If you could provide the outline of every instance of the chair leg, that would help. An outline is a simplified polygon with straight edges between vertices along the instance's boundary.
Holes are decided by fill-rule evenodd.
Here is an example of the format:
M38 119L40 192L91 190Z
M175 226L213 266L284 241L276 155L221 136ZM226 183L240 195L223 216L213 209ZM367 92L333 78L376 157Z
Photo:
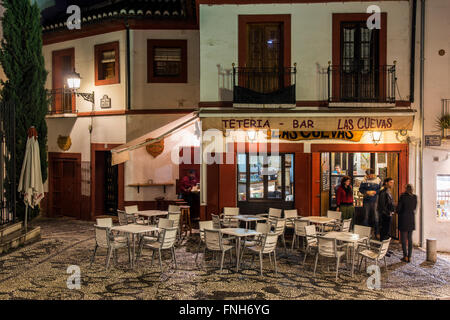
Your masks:
M339 266L340 262L340 257L337 257L336 272L336 282L338 279Z
M317 252L315 258L314 273L314 278L316 274L316 272L317 264L319 256Z
M254 262L254 261L256 254L254 254L252 255L251 268L253 266Z
M220 273L224 272L223 271L223 265L224 261L225 251L222 251L221 263L220 268Z
M306 248L303 262L303 265L305 265L306 259L308 254L308 250Z
M112 253L112 248L108 248L108 253L106 259L106 270L110 269L109 268L110 260Z
M161 273L163 272L162 262L162 258L161 249L159 249L159 261L160 265Z
M269 256L270 265L272 265L272 258L270 253Z
M387 272L388 269L387 266L386 257L384 257L385 268Z
M294 248L294 243L295 245L296 236L294 232L292 243L291 248L292 251Z
M283 232L282 237L283 243L285 251L285 255L287 255L287 249L286 245L285 236Z
M260 261L260 271L262 277L263 274L263 259L262 261L263 257L262 252L259 253Z
M156 250L153 250L151 264L151 266L153 266L155 251Z
M273 253L274 257L274 265L275 273L277 276L277 265L276 258L276 254L275 249Z
M201 245L202 242L200 238L198 248L195 260L196 264L197 262L197 260Z
M91 259L90 267L91 267L95 259L96 254L98 247L98 246L96 243L94 250L93 255Z
M177 263L175 251L175 249L172 245L172 249L173 259L175 264L175 268L177 271Z

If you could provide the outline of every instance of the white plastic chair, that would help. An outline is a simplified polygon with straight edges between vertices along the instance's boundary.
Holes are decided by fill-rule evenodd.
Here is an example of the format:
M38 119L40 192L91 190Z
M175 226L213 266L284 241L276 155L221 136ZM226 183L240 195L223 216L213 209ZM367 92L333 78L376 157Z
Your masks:
M357 234L362 238L366 238L362 240L357 241L359 242L354 245L357 246L362 243L363 244L369 245L369 243L371 236L372 228L367 226L358 225L354 225L354 228L353 233Z
M120 225L124 225L131 224L136 222L136 218L135 218L134 214L129 214L126 212L121 210L117 210L118 217L119 223Z
M263 240L262 238L261 244L250 247L248 249L253 253L252 262L251 264L253 265L255 255L259 253L260 263L260 271L261 277L263 274L263 255L265 254L269 254L269 258L271 254L273 254L274 260L274 268L275 274L277 274L276 255L276 247L278 240L278 234L270 233L268 233L263 235Z
M171 250L172 254L173 261L175 265L175 269L177 269L177 264L174 245L177 237L177 228L168 228L162 230L159 238L157 242L144 243L144 246L147 247L153 251L152 256L151 266L153 266L154 256L157 250L159 254L159 260L161 272L163 272L162 261L161 250ZM140 251L139 256L142 256ZM142 246L140 250L142 251Z
M232 263L232 250L233 246L229 245L225 245L222 240L222 234L220 230L214 229L205 229L204 231L205 239L205 243L206 245L204 251L204 257L207 249L214 252L221 252L221 257L220 270L221 274L223 270L223 264L226 251L230 251L230 263Z
M270 208L269 209L269 217L272 217L281 218L282 214L282 209Z
M305 253L304 257L303 264L304 265L308 254L317 249L317 233L315 225L309 225L305 227L304 226L305 231L306 245Z
M169 211L167 218L168 219L172 221L173 221L173 228L175 228L178 230L177 234L177 238L180 239L181 235L180 224L181 216L181 212L171 212Z
M269 220L273 227L274 227L274 231L272 231L276 234L282 239L285 250L285 254L287 254L287 250L284 233L285 233L286 221L285 219L281 218L273 218L273 220Z
M314 276L316 275L317 262L320 256L327 258L332 258L336 259L336 281L338 280L338 276L340 261L342 257L346 254L346 252L337 250L338 248L337 243L335 238L327 238L318 236L318 248L315 259Z
M202 243L205 243L205 235L204 230L207 229L213 229L213 221L211 220L207 221L200 221L199 224L199 233L200 235L198 248L195 260L196 264L197 262L198 254L199 254Z
M181 213L181 209L180 206L173 205L169 205L168 208L168 212L171 213Z
M343 220L343 221L340 227L340 231L343 232L350 232L351 222L352 224L352 219L351 218L347 219Z
M239 220L235 219L233 219L233 216L235 216L239 215L239 208L233 207L225 207L223 208L222 221L222 225L225 227L238 228L239 226Z
M306 238L305 227L309 225L309 222L307 221L295 220L294 223L294 232L291 250L293 251L296 240L300 243L300 237L302 238ZM306 247L306 241L303 241L303 247L304 251Z
M258 245L262 245L263 236L268 233L270 232L271 226L269 223L257 223L255 231L260 233L262 234L254 237L250 240L244 240L242 243L241 257L240 261L242 261L242 258L244 254L245 249L249 247L253 247Z
M391 238L382 241L378 241L372 240L369 242L369 246L362 244L359 245L358 248L363 250L358 250L358 254L361 258L359 265L359 269L361 268L362 260L364 259L367 268L367 259L375 261L375 263L378 267L378 261L384 260L386 271L387 269L386 254L388 251L391 239Z
M335 221L324 225L324 231L328 232L329 231L337 230L339 227L341 222L342 216L342 212L329 210L327 212L327 217L335 220Z
M97 225L94 226L95 230L95 240L96 242L90 266L94 263L97 250L99 247L107 249L106 265L106 269L108 271L111 257L114 257L114 261L118 262L117 261L116 249L119 249L124 247L128 247L128 253L129 261L131 261L131 254L130 249L129 242L127 237L119 236L114 236L110 230L112 226L112 218L108 218L104 219L97 219Z
M298 213L297 209L292 209L294 210L285 210L284 213L284 217L286 220L286 228L295 228L295 223L294 219L298 218Z

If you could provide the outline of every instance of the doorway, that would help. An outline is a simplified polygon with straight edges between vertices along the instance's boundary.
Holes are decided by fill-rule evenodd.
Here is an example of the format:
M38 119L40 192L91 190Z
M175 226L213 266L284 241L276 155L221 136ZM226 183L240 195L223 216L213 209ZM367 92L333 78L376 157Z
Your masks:
M116 215L118 207L118 166L112 166L112 154L108 151L95 151L95 182L96 186L95 191L95 216L106 215Z
M49 210L50 216L56 217L59 216L65 216L77 219L80 219L80 204L81 182L81 154L67 154L49 153Z

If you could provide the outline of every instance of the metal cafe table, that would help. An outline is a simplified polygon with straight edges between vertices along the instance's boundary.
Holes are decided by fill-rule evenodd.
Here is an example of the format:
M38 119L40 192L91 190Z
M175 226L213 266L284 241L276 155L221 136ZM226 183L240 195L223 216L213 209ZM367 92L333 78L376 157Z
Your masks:
M311 216L307 217L301 217L300 220L305 221L307 221L314 224L320 225L321 230L323 231L323 228L325 224L328 224L334 222L336 219L325 217L314 216Z
M135 236L138 235L156 231L160 231L158 230L160 229L154 226L145 225L131 224L127 224L129 225L116 226L111 228L111 230L129 234L133 235L132 236L132 241L133 247L131 261L131 268L133 269L135 265Z
M224 229L220 229L220 230L222 234L226 234L237 238L236 245L236 249L237 261L236 270L238 273L239 269L240 261L241 239L244 238L248 237L261 235L261 233L254 230L251 230L239 228L222 228Z
M354 275L354 264L356 247L355 244L356 244L360 241L367 239L367 237L362 237L359 235L354 233L348 232L341 232L333 231L325 234L323 237L328 238L337 239L335 240L340 241L353 244L352 245L352 256L351 258L352 262L351 277L355 276Z
M148 218L149 224L151 219L153 223L154 218L160 216L167 216L168 214L168 212L167 211L153 210L148 210L144 211L138 211L136 214L139 216Z
M248 229L248 224L251 222L266 221L267 219L267 218L255 215L238 215L236 216L226 216L226 217L239 220L240 221L244 221L245 223L245 229Z

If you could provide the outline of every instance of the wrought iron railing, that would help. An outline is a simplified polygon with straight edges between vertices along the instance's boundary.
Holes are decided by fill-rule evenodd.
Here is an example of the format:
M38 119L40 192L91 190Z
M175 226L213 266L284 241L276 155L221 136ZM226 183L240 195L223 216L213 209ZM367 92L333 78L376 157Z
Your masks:
M297 69L295 64L294 67L274 68L258 68L236 67L233 64L233 85L234 89L233 96L233 102L236 104L296 104L296 79Z
M66 114L70 114L77 113L75 106L75 95L72 90L61 88L59 89L53 89L49 91L49 95L50 101L48 113L49 115Z
M0 192L0 225L9 224L7 223L15 222L16 216L16 205L17 195L15 151L15 114L14 105L2 101L0 104ZM12 146L13 150L8 150L7 146Z
M379 66L375 68L363 66L358 67L350 66L341 66L329 65L328 70L328 102L367 102L390 103L395 103L396 95L396 69L395 65L389 65Z

